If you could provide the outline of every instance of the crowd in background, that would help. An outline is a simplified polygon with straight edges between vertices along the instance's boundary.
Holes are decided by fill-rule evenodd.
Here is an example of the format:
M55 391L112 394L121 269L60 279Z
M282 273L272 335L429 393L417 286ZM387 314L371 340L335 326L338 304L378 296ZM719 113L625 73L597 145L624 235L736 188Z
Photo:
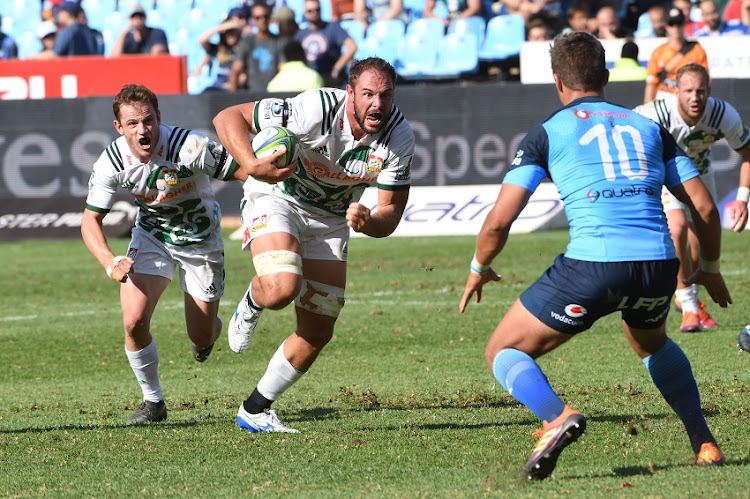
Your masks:
M189 56L189 71L192 78L201 78L204 91L268 90L270 86L278 91L297 91L320 85L339 86L344 84L348 66L358 53L361 33L377 21L399 19L406 25L418 18L440 19L446 32L460 19L481 18L486 22L496 16L515 15L523 18L527 41L546 41L563 31L587 31L602 39L633 39L665 36L678 54L690 38L715 35L750 35L750 0L658 1L530 0L257 0L231 2L225 17L217 24L204 19L200 30L185 36L183 32L166 29L167 19L159 19L158 27L150 23L149 16L164 2L174 4L186 13L201 0L149 0L143 4L128 0L43 0L35 36L37 44L36 53L22 53L11 35L0 31L0 59L28 58L33 59L88 55L121 56L131 54L169 55L170 49ZM102 4L111 5L110 10L123 12L123 27L113 34L114 25L90 25L86 10L95 4L100 12ZM646 78L644 68L637 63L637 45L627 43L623 50L624 61L614 79ZM650 89L646 96L655 96L655 89ZM680 27L670 34L670 26Z

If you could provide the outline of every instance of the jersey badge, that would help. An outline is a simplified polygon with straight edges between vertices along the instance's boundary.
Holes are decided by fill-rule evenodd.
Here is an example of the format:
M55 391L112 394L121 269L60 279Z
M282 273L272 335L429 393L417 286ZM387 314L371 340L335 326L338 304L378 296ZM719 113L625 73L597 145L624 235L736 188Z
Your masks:
M315 152L329 159L330 159L330 155L328 149L326 145L323 145L323 146L311 149Z
M339 121L339 127L340 131L343 131L344 129L344 122L343 118L340 118Z
M138 248L132 247L131 246L128 250L126 257L133 259L134 261L136 257L138 252Z
M580 305L576 304L570 304L565 307L565 312L569 317L578 318L583 316L587 314L586 308Z
M583 110L576 110L575 109L574 114L577 118L585 120L589 118L589 113Z
M121 185L124 189L131 190L135 185L134 183L129 180L125 180Z
M381 158L374 154L369 154L367 162L366 170L370 172L374 172L378 173L382 171L383 165L384 160Z
M252 220L251 229L251 231L255 231L263 229L267 227L267 215L264 214L263 216L257 217Z

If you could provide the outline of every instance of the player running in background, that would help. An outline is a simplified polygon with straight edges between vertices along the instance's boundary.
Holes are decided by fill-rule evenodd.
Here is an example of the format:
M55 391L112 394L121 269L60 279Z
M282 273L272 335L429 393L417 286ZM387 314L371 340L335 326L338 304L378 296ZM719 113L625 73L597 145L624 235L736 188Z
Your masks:
M177 266L184 295L185 315L188 335L193 343L193 356L199 362L204 362L223 328L218 314L219 301L224 291L224 257L220 226L220 210L209 183L210 177L226 180L247 178L219 144L212 143L196 132L162 123L156 95L144 86L126 85L113 100L114 126L121 136L109 145L94 164L81 229L87 247L115 282L121 282L120 295L125 333L125 349L131 367L142 390L144 400L126 424L139 424L165 420L167 416L158 374L159 355L150 328L150 321L157 302L173 277ZM114 256L102 229L102 222L113 205L118 187L123 187L132 193L139 210L127 255Z
M718 212L695 167L664 128L630 110L604 101L602 92L608 77L602 44L588 33L577 32L556 37L550 52L553 75L562 108L524 137L497 199L478 236L475 254L459 309L463 313L474 294L479 302L484 284L501 279L489 265L505 246L511 225L543 178L549 176L559 190L570 226L570 242L566 252L512 305L492 335L484 356L498 383L544 422L539 439L524 470L528 479L543 479L551 474L561 451L585 432L586 418L560 400L534 360L590 328L598 318L620 311L625 334L633 350L642 358L657 388L683 422L699 465L722 465L725 459L705 421L696 384L689 361L679 346L667 337L665 323L675 285L678 264L660 201L661 186L666 185L691 209L701 242L702 262L690 281L703 283L715 301L724 307L732 302L719 269L721 227Z
M415 143L413 131L399 109L393 105L396 74L392 66L380 58L368 58L352 65L346 90L327 88L306 91L291 99L270 98L231 107L219 113L213 120L220 140L243 167L249 168L253 177L266 183L249 180L245 183L242 216L245 233L243 248L251 251L256 272L228 327L229 344L233 351L241 353L250 345L259 316L264 308L281 309L294 301L298 328L278 347L258 385L238 410L237 425L251 432L274 431L297 432L281 422L270 405L307 371L333 335L334 325L344 303L349 229L375 237L386 237L395 230L406 206L410 183L410 169ZM260 164L252 153L249 132L254 134L270 126L285 126L300 139L300 157L287 168L278 169L268 163ZM372 185L378 188L378 208L372 212L358 201L365 188Z
M750 197L750 132L743 122L738 112L727 102L709 96L711 91L708 72L702 65L690 64L679 69L676 76L677 86L677 95L655 100L637 107L637 112L652 119L667 129L682 149L694 161L704 183L716 201L715 173L711 167L711 145L724 137L730 146L740 154L743 160L740 171L738 195L731 208L733 230L740 233L748 222L748 201ZM698 264L700 247L688 211L682 203L665 188L662 193L662 199L671 235L680 264L677 283L675 306L683 315L680 331L691 332L717 327L717 323L706 310L704 302L699 300L697 286L683 284Z

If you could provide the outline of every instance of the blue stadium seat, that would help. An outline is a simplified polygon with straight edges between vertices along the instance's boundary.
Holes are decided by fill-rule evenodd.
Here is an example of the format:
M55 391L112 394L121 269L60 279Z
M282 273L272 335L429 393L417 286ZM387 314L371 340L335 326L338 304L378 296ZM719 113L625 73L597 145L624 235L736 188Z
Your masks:
M473 16L471 17L457 19L450 24L447 31L449 34L452 33L464 34L468 33L474 35L478 49L484 41L486 27L486 23L485 19L479 16Z
M292 9L295 13L295 19L298 24L303 23L304 19L304 0L286 0L286 5Z
M411 22L412 21L423 17L423 13L425 5L425 0L403 0L403 10L406 13Z
M397 60L394 66L400 76L406 79L419 80L432 78L436 66L438 49L438 44L426 37L421 37L417 35L408 35L403 38L399 44Z
M447 77L458 77L462 75L477 73L479 68L478 53L478 45L475 35L471 33L463 32L465 33L449 33L440 40L437 56L436 68L434 72L434 76Z
M355 60L362 60L371 57L377 56L385 60L395 67L398 51L398 44L394 43L382 43L377 37L370 37L364 39L361 44L358 44L358 49L355 55Z
M648 12L643 12L639 17L636 30L634 33L634 38L646 38L653 37L654 35L653 27Z
M520 54L520 49L522 44L525 40L525 26L523 17L515 15L500 15L492 18L487 24L484 42L479 51L479 60L494 61L504 60Z
M19 58L24 58L36 54L43 48L40 41L36 38L35 31L26 31L14 39L17 45Z
M391 19L387 20L376 21L370 24L367 30L366 35L367 38L375 38L385 43L398 43L404 36L406 29L405 23L399 19Z
M321 20L329 22L333 14L332 6L330 0L319 0L321 11Z
M406 35L415 35L432 40L436 43L442 38L445 33L445 27L442 20L435 18L420 18L409 23L406 28Z
M365 29L364 25L360 22L356 20L352 19L338 21L340 26L344 29L355 42L359 45L364 41L365 37Z

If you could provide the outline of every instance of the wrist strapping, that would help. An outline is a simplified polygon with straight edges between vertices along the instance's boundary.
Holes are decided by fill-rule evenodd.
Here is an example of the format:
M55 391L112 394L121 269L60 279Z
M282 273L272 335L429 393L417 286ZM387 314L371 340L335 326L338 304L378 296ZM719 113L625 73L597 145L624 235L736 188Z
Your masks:
M111 265L107 266L106 271L107 275L111 278L112 277L112 273L115 267L121 260L125 259L125 256L115 256L112 261Z
M749 200L750 202L750 188L744 187L739 187L737 193L736 200L741 201L748 203Z
M475 273L480 274L484 274L490 269L490 265L486 265L482 264L477 260L476 256L474 256L470 264L470 270Z
M712 261L706 260L701 257L700 260L700 269L705 272L712 273L720 273L720 259L714 260Z

